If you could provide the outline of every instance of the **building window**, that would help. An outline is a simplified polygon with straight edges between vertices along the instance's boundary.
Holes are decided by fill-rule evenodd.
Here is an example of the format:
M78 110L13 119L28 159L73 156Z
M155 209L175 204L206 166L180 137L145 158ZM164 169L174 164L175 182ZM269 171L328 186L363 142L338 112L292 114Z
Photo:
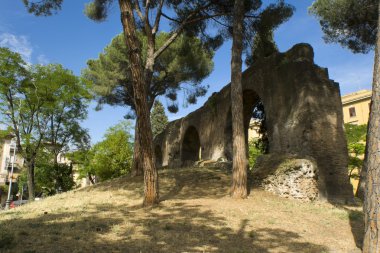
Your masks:
M356 117L356 114L355 107L351 107L350 109L349 107L349 113L350 117Z

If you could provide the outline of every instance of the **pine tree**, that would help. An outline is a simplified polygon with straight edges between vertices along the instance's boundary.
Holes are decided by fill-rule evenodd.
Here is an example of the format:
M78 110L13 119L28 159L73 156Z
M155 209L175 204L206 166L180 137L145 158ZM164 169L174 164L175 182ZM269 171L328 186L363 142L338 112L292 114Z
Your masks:
M367 134L364 164L361 172L360 181L365 181L364 200L363 210L365 215L365 232L363 246L363 252L368 253L380 252L380 226L379 222L380 218L380 151L380 49L380 33L378 28L380 27L380 2L377 0L348 0L334 1L316 0L310 8L312 14L316 15L320 19L320 23L325 34L325 40L328 42L336 42L356 53L366 53L374 49L375 53L371 105ZM363 188L361 183L357 192L360 192Z
M152 113L151 111L151 116L152 132L154 137L156 136L164 130L168 122L168 119L165 113L164 107L160 101L156 100L153 106Z

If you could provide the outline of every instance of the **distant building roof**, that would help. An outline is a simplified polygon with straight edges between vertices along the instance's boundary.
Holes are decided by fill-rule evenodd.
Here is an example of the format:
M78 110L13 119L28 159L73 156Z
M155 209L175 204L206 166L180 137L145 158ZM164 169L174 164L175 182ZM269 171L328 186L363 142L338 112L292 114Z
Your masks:
M341 97L343 105L358 101L366 99L371 98L372 92L373 91L367 90L361 90L359 91L347 94Z

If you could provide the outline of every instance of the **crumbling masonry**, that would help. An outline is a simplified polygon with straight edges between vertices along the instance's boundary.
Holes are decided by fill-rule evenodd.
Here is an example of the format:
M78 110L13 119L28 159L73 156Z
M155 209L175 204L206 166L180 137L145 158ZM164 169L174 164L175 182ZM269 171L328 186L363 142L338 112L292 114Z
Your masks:
M347 176L347 149L343 126L342 107L341 103L339 85L329 78L327 69L314 65L314 55L312 47L307 44L298 44L285 53L279 53L258 61L243 73L244 109L244 124L247 132L253 109L259 98L264 105L266 114L266 124L269 143L269 154L261 157L257 164L256 182L275 193L289 197L294 197L307 195L309 199L319 198L333 200L352 199L352 189ZM165 131L155 138L155 144L156 162L161 166L176 168L192 165L197 160L231 160L232 148L232 128L230 102L230 85L226 85L219 93L214 93L202 107L183 118L170 122ZM281 182L289 175L308 174L312 173L313 183L293 177L291 183ZM306 168L301 161L305 161L313 169L298 174L289 171ZM309 194L310 187L315 182L317 192ZM299 164L293 168L284 169L284 164ZM272 177L283 171L277 182ZM294 188L282 190L288 183ZM307 184L306 189L301 186Z

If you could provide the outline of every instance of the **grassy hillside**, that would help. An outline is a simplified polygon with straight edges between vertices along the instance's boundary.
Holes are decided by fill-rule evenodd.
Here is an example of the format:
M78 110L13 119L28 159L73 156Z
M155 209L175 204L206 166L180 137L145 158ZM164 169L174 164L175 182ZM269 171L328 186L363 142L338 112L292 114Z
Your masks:
M90 187L62 194L9 211L0 213L0 252L158 252L308 252L354 252L358 250L354 241L360 241L363 229L361 208L338 207L325 203L302 203L281 198L254 188L247 200L236 200L229 198L227 194L230 183L230 176L223 171L203 168L199 169L190 168L179 170L160 170L160 191L162 203L156 208L142 208L142 178L121 178Z

